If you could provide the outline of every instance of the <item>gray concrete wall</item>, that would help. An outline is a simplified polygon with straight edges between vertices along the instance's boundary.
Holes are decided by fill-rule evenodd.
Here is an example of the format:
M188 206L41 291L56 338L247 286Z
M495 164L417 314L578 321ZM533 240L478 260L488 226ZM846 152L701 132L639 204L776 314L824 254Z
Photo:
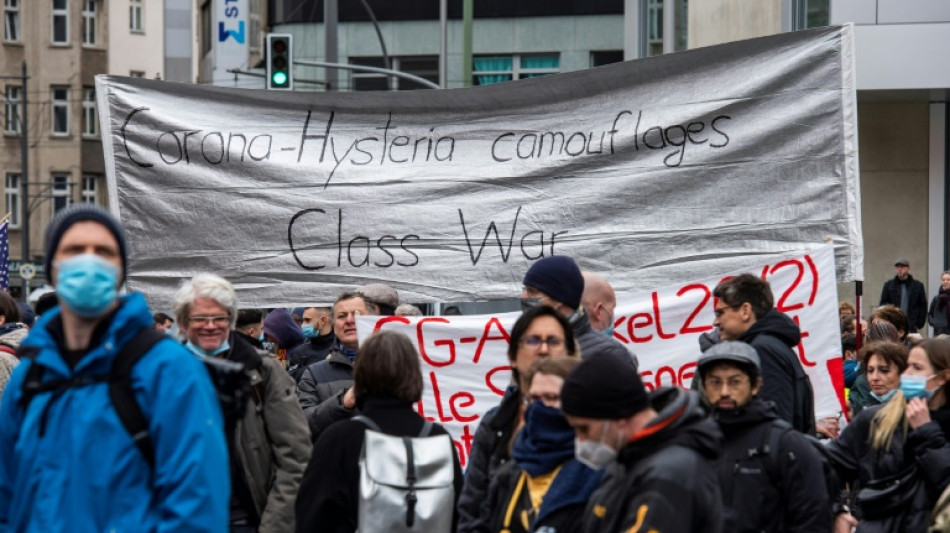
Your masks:
M902 103L865 103L859 105L859 148L863 227L865 257L864 310L865 317L878 304L883 283L895 274L893 264L898 257L905 257L911 264L911 274L928 286L928 207L929 167L929 104L925 102ZM839 299L854 300L854 284L839 284ZM932 292L935 288L928 287L928 296Z

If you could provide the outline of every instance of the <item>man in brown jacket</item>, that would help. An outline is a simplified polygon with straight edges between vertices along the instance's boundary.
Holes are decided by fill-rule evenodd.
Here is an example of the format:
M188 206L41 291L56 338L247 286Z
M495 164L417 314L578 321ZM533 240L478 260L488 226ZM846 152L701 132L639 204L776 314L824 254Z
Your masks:
M175 297L175 313L187 339L186 347L200 357L218 357L242 364L251 377L252 393L243 417L237 421L234 434L229 438L232 484L229 521L230 533L281 533L295 530L294 506L301 479L312 452L307 422L297 400L294 381L273 356L255 348L231 330L237 316L237 301L233 286L223 278L212 274L200 274L182 285Z

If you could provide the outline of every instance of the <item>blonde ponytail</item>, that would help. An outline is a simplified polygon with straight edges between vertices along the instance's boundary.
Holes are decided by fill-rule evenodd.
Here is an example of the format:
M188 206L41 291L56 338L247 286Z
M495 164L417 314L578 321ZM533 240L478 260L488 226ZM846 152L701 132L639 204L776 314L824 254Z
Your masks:
M879 451L884 451L890 448L899 425L906 435L908 424L905 416L906 402L903 392L898 389L890 399L874 416L872 420L869 439L873 448Z

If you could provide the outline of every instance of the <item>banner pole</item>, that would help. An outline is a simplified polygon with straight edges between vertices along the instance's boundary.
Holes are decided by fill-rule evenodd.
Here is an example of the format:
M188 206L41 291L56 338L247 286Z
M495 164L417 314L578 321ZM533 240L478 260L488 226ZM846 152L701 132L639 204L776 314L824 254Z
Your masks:
M863 344L863 334L861 322L863 315L862 305L863 295L863 281L857 279L855 282L855 303L857 312L856 325L857 349L860 350Z

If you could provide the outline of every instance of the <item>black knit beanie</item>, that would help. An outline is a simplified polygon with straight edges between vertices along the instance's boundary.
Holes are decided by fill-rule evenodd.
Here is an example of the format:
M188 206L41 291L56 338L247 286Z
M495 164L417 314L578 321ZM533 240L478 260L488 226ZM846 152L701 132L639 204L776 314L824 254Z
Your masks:
M649 407L649 400L641 379L634 366L614 355L605 353L599 353L592 356L576 367L565 379L561 392L562 411L568 415L598 419L616 419L627 418Z
M533 264L524 276L523 284L534 288L546 294L555 300L573 309L579 309L584 287L584 279L578 266L570 256L553 255L542 259Z
M52 278L52 262L59 243L63 235L73 224L83 221L93 221L101 224L111 232L118 243L122 266L122 281L126 279L128 264L126 237L120 222L110 213L102 208L90 203L81 203L72 205L61 210L55 215L46 229L45 242L45 267L46 277L50 284L55 284Z

